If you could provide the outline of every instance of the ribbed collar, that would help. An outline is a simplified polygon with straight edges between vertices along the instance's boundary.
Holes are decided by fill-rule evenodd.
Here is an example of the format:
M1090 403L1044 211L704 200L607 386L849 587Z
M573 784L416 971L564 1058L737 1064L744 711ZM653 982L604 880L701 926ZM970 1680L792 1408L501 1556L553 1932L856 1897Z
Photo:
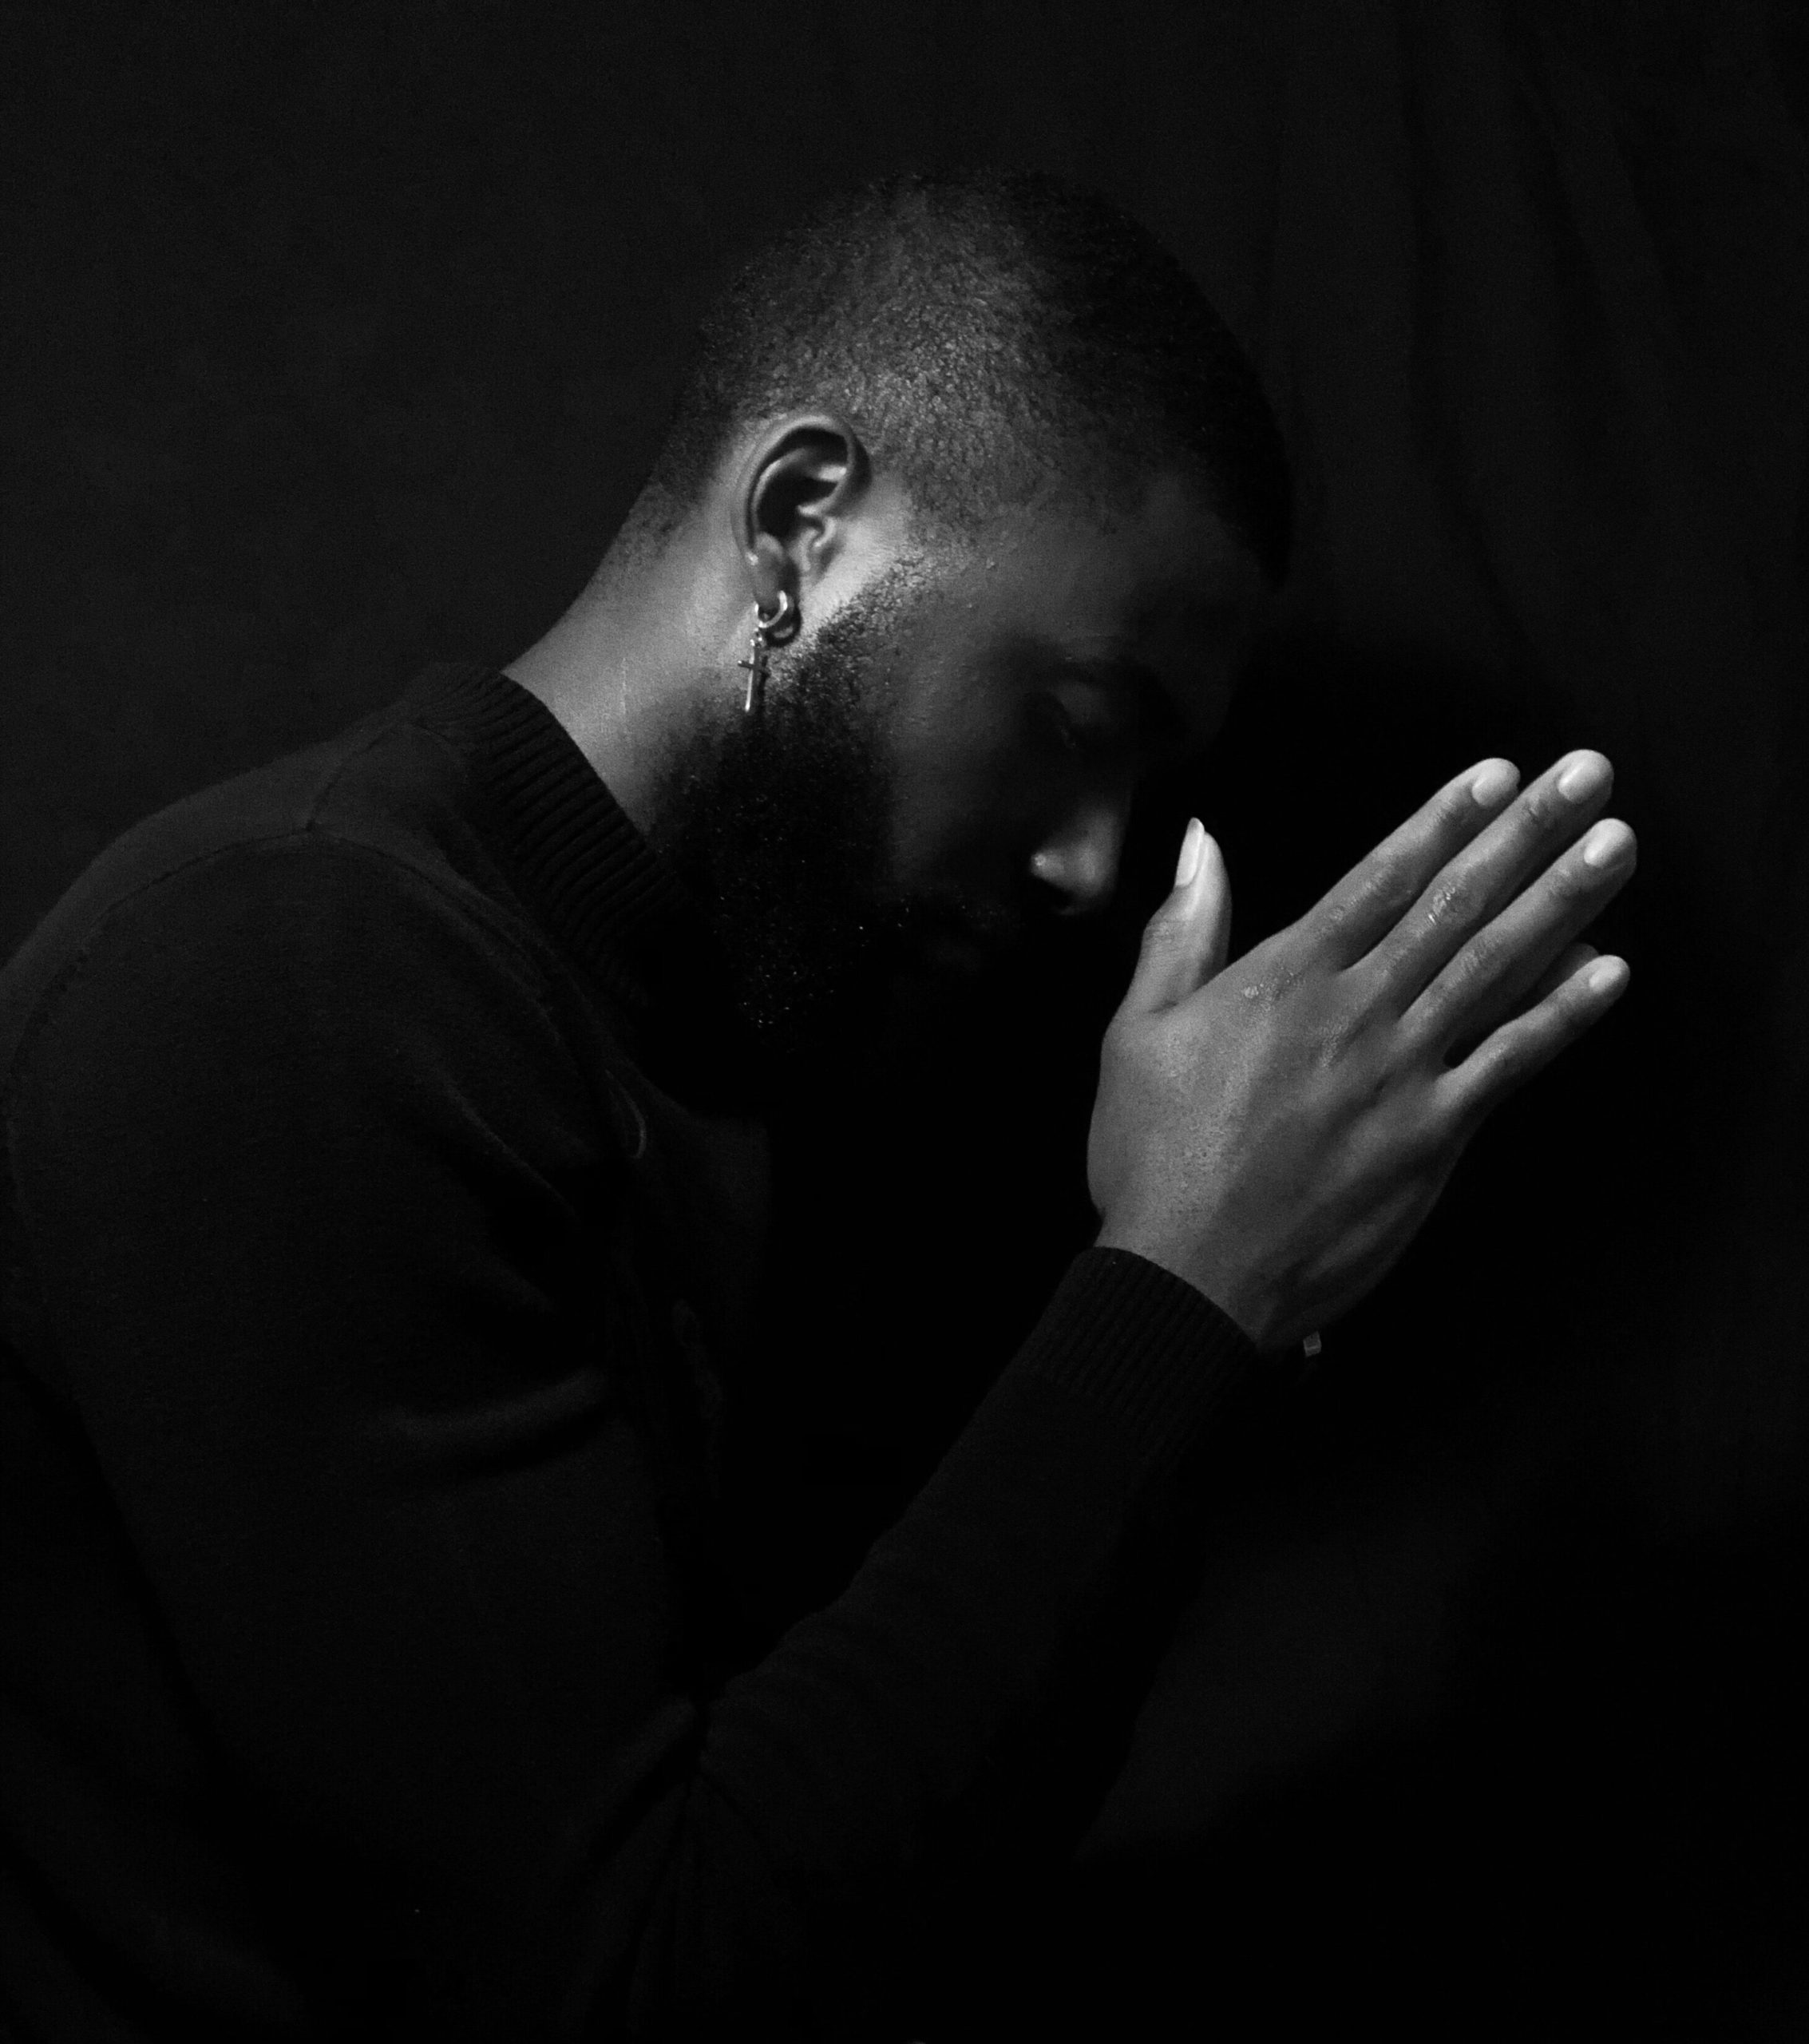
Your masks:
M626 1013L637 1040L634 1047L659 1083L715 1105L758 1103L766 1087L756 1047L730 1005L721 953L702 912L668 863L648 843L559 721L537 698L501 673L477 663L436 664L418 675L406 695L415 721L437 733L462 755L480 804L481 822L517 885L559 948Z

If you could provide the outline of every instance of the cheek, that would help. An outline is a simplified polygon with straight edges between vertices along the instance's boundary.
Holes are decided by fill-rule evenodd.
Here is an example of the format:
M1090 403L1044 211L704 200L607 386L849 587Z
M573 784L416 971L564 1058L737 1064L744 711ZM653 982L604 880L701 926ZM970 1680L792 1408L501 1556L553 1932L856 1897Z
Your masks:
M893 873L900 885L909 892L948 878L952 871L966 868L989 824L986 776L971 759L944 754L925 753L905 762L898 778L892 818Z
M1035 818L1055 794L1047 771L1009 732L969 729L907 749L899 761L892 822L892 862L895 880L907 892L939 885L989 885L1018 862L1034 831Z

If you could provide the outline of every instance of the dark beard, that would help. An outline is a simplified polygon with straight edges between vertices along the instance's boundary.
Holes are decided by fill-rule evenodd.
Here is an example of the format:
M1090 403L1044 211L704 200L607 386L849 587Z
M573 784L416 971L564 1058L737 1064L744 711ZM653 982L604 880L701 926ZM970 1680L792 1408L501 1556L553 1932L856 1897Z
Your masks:
M776 649L766 686L751 715L741 710L693 738L662 777L652 838L703 911L719 943L734 1004L782 1080L846 1053L860 1022L883 1004L890 970L915 917L908 905L886 899L893 782L883 738L885 678L901 614L920 577L911 563L889 571L798 648Z

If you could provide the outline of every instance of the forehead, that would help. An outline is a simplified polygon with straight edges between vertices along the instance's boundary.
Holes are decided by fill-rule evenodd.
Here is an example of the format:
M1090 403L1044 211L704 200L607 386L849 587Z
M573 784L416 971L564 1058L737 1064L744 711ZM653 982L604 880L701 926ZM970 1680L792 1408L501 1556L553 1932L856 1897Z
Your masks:
M1071 498L1026 507L992 527L953 578L980 623L1080 647L1095 643L1134 646L1146 658L1161 659L1236 624L1253 609L1263 592L1262 577L1248 549L1237 540L1190 477L1166 471L1153 477L1138 499L1110 509L1078 505Z

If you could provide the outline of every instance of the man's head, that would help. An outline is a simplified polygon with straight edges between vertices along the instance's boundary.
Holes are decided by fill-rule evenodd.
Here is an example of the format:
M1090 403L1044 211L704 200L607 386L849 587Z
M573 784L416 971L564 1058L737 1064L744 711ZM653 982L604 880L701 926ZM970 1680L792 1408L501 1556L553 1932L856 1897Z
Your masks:
M665 442L631 523L651 533L671 529L706 493L718 464L739 438L790 412L817 407L839 414L859 431L875 470L897 478L910 494L920 541L973 541L1005 510L1055 494L1107 511L1119 508L1158 468L1178 464L1201 481L1216 510L1273 583L1285 573L1291 523L1288 471L1274 422L1250 366L1196 284L1170 253L1106 198L1035 174L979 171L895 178L837 197L757 249L707 312Z
M1096 910L1110 897L1132 793L1147 770L1209 739L1222 713L1253 600L1285 572L1290 498L1279 437L1252 370L1175 259L1106 200L1031 175L966 173L895 180L838 200L760 249L711 310L660 457L569 635L549 696L652 842L671 855L718 923L749 1016L775 1046L806 1044L897 974L956 970L1042 919ZM796 632L774 648L758 711L745 715L741 671L755 612L792 604ZM537 649L517 667L532 687Z

